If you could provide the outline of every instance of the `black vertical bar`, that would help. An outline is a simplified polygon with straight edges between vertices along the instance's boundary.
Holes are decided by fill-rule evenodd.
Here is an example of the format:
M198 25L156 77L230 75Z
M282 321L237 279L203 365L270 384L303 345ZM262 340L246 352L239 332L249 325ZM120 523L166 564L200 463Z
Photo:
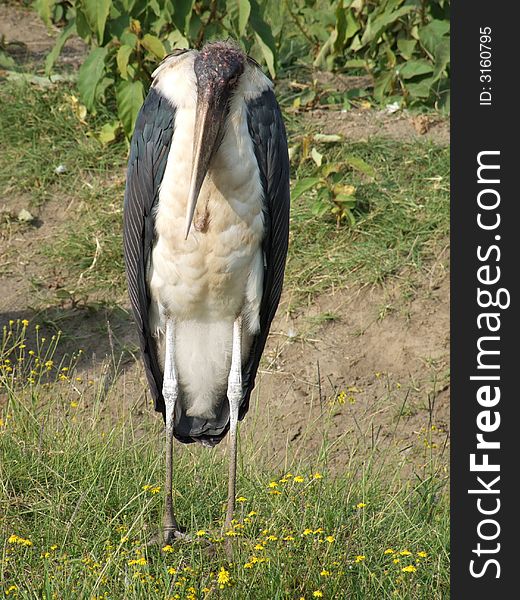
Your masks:
M519 132L518 97L518 3L456 0L452 3L451 53L452 97L451 157L452 189L452 306L451 310L452 428L451 462L452 474L451 496L452 500L452 599L519 598L518 577L519 492L515 489L520 469L520 388L515 377L520 371L518 303L512 287L520 274L518 244L520 237L518 216L519 192L514 183L520 172L520 153L515 142ZM483 167L478 175L479 157ZM490 300L497 305L484 307ZM486 460L493 470L486 471ZM475 465L471 471L471 454Z

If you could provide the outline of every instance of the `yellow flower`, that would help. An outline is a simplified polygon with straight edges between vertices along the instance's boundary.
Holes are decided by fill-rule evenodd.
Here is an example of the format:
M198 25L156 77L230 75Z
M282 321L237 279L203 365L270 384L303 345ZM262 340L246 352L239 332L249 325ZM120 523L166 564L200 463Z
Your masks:
M357 555L355 558L355 562L358 563L364 561L366 557L364 556L366 555Z
M422 558L423 558L427 557L427 553L423 551L419 551L421 552L417 552L417 555Z
M304 482L304 478L301 476L298 476L294 477L293 481L297 483L300 483Z
M217 583L222 586L229 584L230 580L230 575L228 571L223 567L221 567L219 572L217 576Z
M170 575L173 575L177 573L177 569L173 567L169 567L167 571Z
M313 479L319 479L323 478L323 475L318 472L313 475Z
M256 545L255 545L254 549L260 551L265 549L265 548L262 544L258 544Z
M281 495L281 492L277 490L270 490L269 493L273 495Z
M412 554L409 550L405 549L406 550L401 551L399 554L403 556L408 556Z
M305 536L313 533L313 530L308 528L306 528L305 530L304 528L303 535Z
M199 530L196 532L196 536L201 537L205 535L206 533L206 531L204 530Z
M366 503L361 502L356 505L357 510L358 509L361 509L365 507L366 507Z
M318 598L323 597L323 593L319 590L317 590L313 592L313 597L314 597Z
M33 545L31 540L23 538L14 534L13 534L8 538L8 543L12 544L16 544L24 546L31 546Z
M289 535L285 537L284 536L283 541L294 541L295 538L292 536Z
M255 511L250 511L247 516L250 517L256 516L257 514L257 512Z
M325 577L330 576L330 571L329 571L325 569L323 569L320 573L320 575Z
M12 585L5 591L5 595L8 596L13 592L17 592L18 588L16 585Z
M417 571L416 567L412 565L408 565L408 566L402 568L401 570L404 572L413 572Z
M271 481L268 486L270 488L274 488L278 487L278 483L274 481Z
M248 562L244 564L244 568L249 569L253 567L253 563L249 562Z
M325 540L329 543L333 543L335 541L335 537L331 535L330 535L325 538Z
M168 544L163 547L162 546L162 551L166 553L172 553L174 551L173 547L169 544Z
M384 551L384 554L393 554L395 551L391 548L389 548Z
M131 560L126 563L130 566L135 565L143 566L147 564L147 562L145 558L143 557L139 557L141 558Z
M23 319L21 322L24 327L28 327L29 323L30 322L26 319Z
M393 563L396 564L397 564L401 561L400 560L399 558L395 558L394 560L393 558Z
M248 499L242 496L241 496L237 498L237 502L246 502L247 500Z

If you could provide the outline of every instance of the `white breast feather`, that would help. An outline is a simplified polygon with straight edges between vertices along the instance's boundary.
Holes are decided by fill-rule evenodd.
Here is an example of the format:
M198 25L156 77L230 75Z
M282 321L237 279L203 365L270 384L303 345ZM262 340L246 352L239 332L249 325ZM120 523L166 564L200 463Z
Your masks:
M263 284L263 256L261 248L264 226L262 208L263 194L258 167L247 125L247 113L244 98L249 101L272 85L259 69L247 65L231 102L226 131L221 145L214 158L198 199L197 211L208 210L210 219L207 231L202 233L192 227L188 239L184 240L185 213L191 174L196 102L196 79L193 68L196 52L189 52L164 63L158 69L154 86L176 107L175 130L156 210L157 241L153 251L148 277L152 301L150 324L156 338L160 362L164 362L164 333L166 316L175 318L175 360L187 415L211 418L217 414L216 402L225 393L230 366L233 321L241 313L246 324L243 334L243 359L247 358L253 335L259 330L259 313Z

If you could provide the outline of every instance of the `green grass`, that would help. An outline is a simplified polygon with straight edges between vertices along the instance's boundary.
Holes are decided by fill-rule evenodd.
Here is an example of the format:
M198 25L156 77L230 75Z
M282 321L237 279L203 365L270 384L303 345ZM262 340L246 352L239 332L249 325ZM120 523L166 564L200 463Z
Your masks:
M124 295L124 283L121 243L122 203L127 148L123 141L104 148L94 135L107 115L90 119L88 127L79 121L69 99L71 91L53 87L43 92L23 86L4 84L0 89L2 129L7 132L4 151L0 157L0 185L13 194L28 194L33 203L40 204L52 198L59 204L55 211L67 209L66 216L58 218L56 237L41 248L45 260L69 282L67 292L86 301L105 300ZM378 283L405 270L416 272L433 259L448 236L449 210L448 191L449 149L428 144L372 140L366 142L349 142L317 145L326 162L340 162L346 155L361 158L376 171L374 180L355 170L345 169L343 182L356 186L356 225L337 228L333 214L315 217L312 212L315 192L311 191L292 203L291 238L286 281L286 295L295 306L320 292L343 286L345 281L363 283ZM290 144L306 136L313 125L287 115ZM293 180L314 173L312 160L303 161L297 156L292 165ZM59 177L53 170L59 164L65 164L68 171Z
M423 456L413 479L403 475L407 459L396 461L376 443L369 452L361 452L364 445L354 434L335 441L347 459L335 473L327 467L332 444L324 437L309 462L302 463L285 456L276 456L276 466L261 460L266 451L256 435L243 435L239 448L238 508L231 536L221 532L226 488L227 461L220 447L214 450L176 444L174 479L177 515L195 539L191 542L178 542L172 548L146 545L160 523L164 461L160 421L147 406L131 407L120 386L104 391L103 384L91 384L73 362L51 364L55 343L29 343L26 338L34 333L32 324L14 323L6 328L0 354L0 454L0 593L23 598L151 598L313 599L319 591L325 598L378 599L393 598L435 600L448 597L449 510L439 451L423 446ZM297 445L318 434L309 422ZM257 406L253 406L247 423L255 426ZM232 558L226 553L224 538L232 541ZM230 575L227 584L223 582L222 568Z
M160 418L122 385L123 375L105 394L106 377L88 377L90 366L68 359L44 369L45 362L64 355L61 347L45 356L32 325L26 349L21 347L20 324L12 324L13 333L0 349L0 593L23 598L253 598L257 599L314 597L364 599L394 598L435 600L448 597L449 511L442 451L413 437L415 462L394 450L391 430L384 447L353 434L331 441L317 430L317 422L306 423L301 436L271 462L262 458L272 453L266 434L241 436L238 494L247 499L239 504L233 559L227 556L221 534L228 462L223 451L176 445L175 489L178 517L191 533L206 531L192 543L178 543L170 553L145 544L159 526L163 494L150 492L162 484L164 464ZM30 258L42 277L34 283L44 307L69 299L91 305L101 300L116 306L120 297L126 297L121 249L121 223L126 155L125 141L104 148L95 135L110 114L89 117L87 126L78 119L67 87L50 87L45 91L3 82L0 86L0 128L4 132L0 166L0 188L5 198L20 198L31 210L43 210L53 236ZM377 171L373 180L354 170L345 170L344 182L356 186L355 225L337 228L333 215L312 216L313 190L293 203L290 248L285 292L291 306L299 306L314 295L349 284L384 282L394 277L412 277L433 261L448 237L448 149L430 145L374 140L317 146L328 162L341 161L347 154L361 158ZM287 115L291 144L312 132L312 125ZM278 424L256 422L256 400L246 421L248 428L268 432ZM313 162L295 160L292 174L298 178L314 174ZM65 284L56 292L41 285L57 273ZM231 580L219 587L218 574L224 567ZM347 458L340 469L330 458L335 452ZM70 321L66 347L71 345L76 321ZM336 315L326 312L316 320L334 320ZM68 168L61 176L53 171L60 163ZM332 416L325 410L325 428ZM31 344L37 353L29 359Z

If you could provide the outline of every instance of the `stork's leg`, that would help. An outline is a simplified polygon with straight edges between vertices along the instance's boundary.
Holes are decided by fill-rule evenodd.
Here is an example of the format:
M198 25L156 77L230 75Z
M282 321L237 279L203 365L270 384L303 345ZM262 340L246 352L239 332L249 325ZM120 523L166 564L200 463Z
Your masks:
M239 408L242 397L242 367L241 363L242 345L242 318L240 315L235 321L233 327L232 354L231 367L228 379L227 395L229 400L230 410L230 423L229 438L230 456L229 471L227 512L224 527L225 530L229 529L233 517L235 506L236 484L237 442L237 428Z
M172 483L173 461L173 438L175 407L179 393L179 386L175 361L175 346L174 323L172 319L168 318L166 324L166 336L163 387L163 396L165 401L166 413L166 467L165 490L165 502L163 522L163 539L166 544L170 543L180 532L173 510L173 487Z

